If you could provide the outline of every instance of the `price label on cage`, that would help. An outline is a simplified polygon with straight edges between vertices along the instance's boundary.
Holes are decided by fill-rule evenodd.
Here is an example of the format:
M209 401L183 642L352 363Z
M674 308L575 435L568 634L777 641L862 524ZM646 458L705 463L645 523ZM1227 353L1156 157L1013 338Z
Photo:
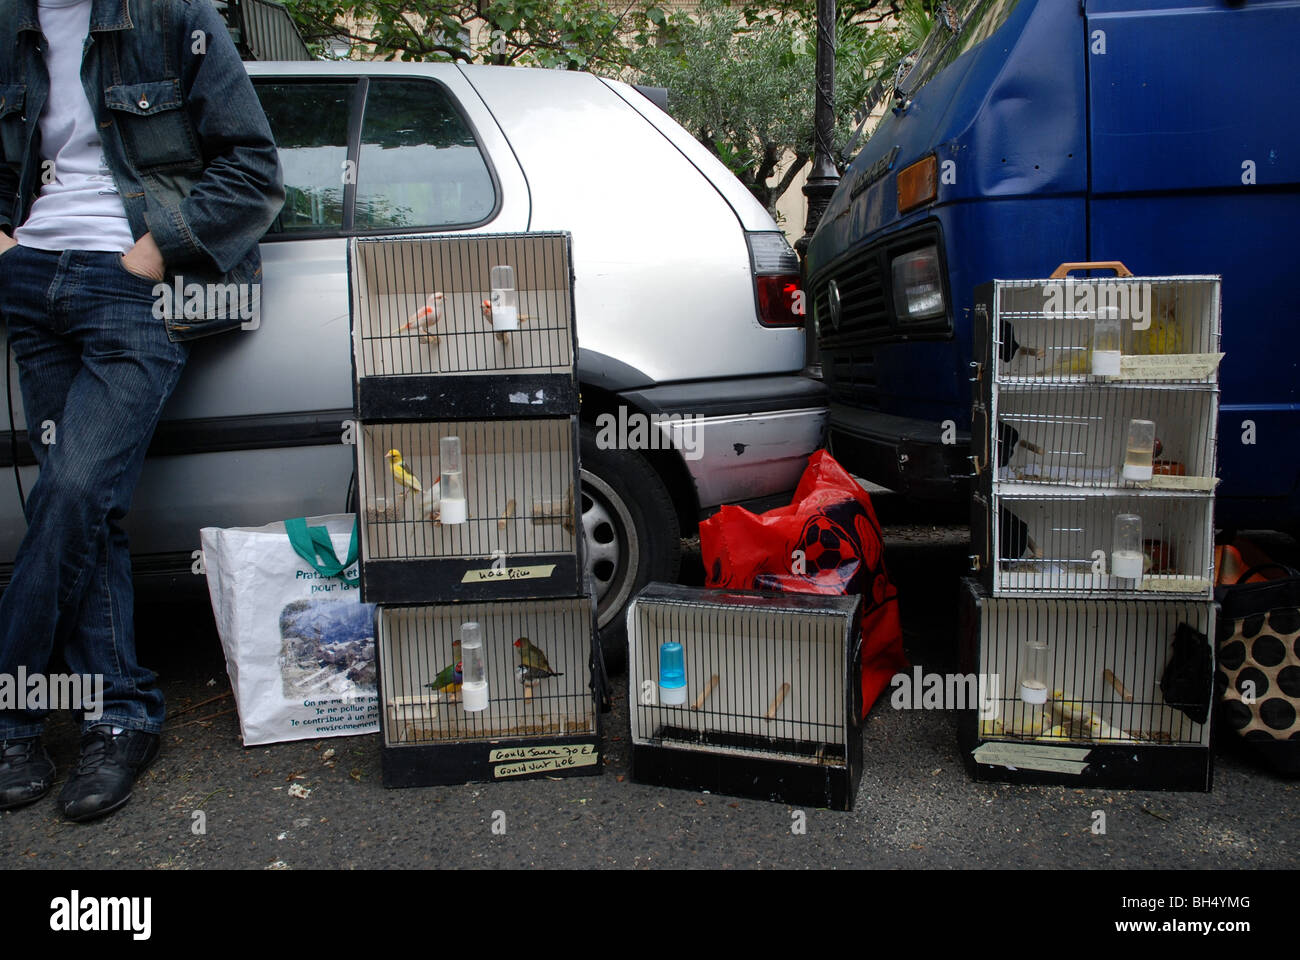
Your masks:
M483 568L466 571L462 578L462 583L474 583L550 578L555 570L556 564L542 564L520 567Z
M1211 477L1166 475L1156 474L1145 485L1151 489L1190 491L1212 491L1218 483L1218 478Z
M554 744L498 749L490 750L489 759L494 765L494 777L499 778L562 770L595 765L598 761L597 745L590 743L573 744Z
M1224 354L1220 353L1201 354L1172 354L1126 355L1121 358L1120 379L1129 380L1203 380L1215 372Z
M998 742L988 742L975 749L973 755L976 761L983 764L1074 775L1081 774L1088 765L1089 749L1058 747L1039 744Z

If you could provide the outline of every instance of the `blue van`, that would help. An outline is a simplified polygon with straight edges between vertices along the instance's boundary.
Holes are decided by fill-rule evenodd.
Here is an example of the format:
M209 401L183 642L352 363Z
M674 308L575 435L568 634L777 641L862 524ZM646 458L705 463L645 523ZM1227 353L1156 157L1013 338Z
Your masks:
M1300 2L1296 0L960 0L947 8L893 92L892 106L843 178L810 244L806 262L824 378L832 391L831 440L835 456L858 475L919 499L965 497L969 473L971 309L975 286L990 279L1042 278L1064 261L1121 261L1138 276L1222 275L1222 346L1218 521L1221 526L1300 529L1300 242Z

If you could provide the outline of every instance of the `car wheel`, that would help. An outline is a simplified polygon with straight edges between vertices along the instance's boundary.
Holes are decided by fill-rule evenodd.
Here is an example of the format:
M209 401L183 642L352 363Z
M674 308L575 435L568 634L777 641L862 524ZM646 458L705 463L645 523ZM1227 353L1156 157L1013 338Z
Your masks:
M635 452L601 449L596 445L594 432L584 424L581 432L582 498L581 508L586 572L590 575L595 593L598 629L608 671L620 674L626 667L626 608L633 596L650 581L676 582L680 565L680 534L676 511L663 481L645 459Z

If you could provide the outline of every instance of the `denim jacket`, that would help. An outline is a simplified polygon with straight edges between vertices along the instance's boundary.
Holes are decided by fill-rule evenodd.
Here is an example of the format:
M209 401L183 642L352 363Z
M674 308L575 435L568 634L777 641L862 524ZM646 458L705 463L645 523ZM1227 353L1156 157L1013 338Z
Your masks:
M92 0L89 35L81 73L91 108L101 131L105 160L114 177L135 239L150 231L166 262L168 285L240 285L260 298L261 264L258 242L281 209L285 194L278 155L267 120L223 20L209 0ZM50 89L36 0L0 0L0 227L11 233L26 217L40 188L39 119ZM176 311L165 319L171 340L191 339L239 327L243 317L219 296L204 298L203 310Z

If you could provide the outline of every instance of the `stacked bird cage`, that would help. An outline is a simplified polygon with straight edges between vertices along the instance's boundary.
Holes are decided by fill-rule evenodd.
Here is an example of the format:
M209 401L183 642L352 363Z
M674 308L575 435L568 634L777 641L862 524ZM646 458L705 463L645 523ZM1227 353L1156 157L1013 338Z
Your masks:
M582 569L575 334L569 237L563 233L357 239L350 245L362 598L377 604L376 643L382 714L384 782L393 786L600 773L597 706L603 695L594 639L594 609Z
M639 782L850 810L861 771L858 597L705 590L654 583L640 591L628 610L629 676L633 778Z
M1218 402L1219 279L1213 276L1135 278L1117 263L1117 278L1074 279L1067 264L1047 281L994 281L977 288L974 313L972 570L980 575L965 584L967 660L997 696L962 724L970 767L979 778L1158 788L1209 789L1208 715L1212 693L1213 607L1213 500Z

